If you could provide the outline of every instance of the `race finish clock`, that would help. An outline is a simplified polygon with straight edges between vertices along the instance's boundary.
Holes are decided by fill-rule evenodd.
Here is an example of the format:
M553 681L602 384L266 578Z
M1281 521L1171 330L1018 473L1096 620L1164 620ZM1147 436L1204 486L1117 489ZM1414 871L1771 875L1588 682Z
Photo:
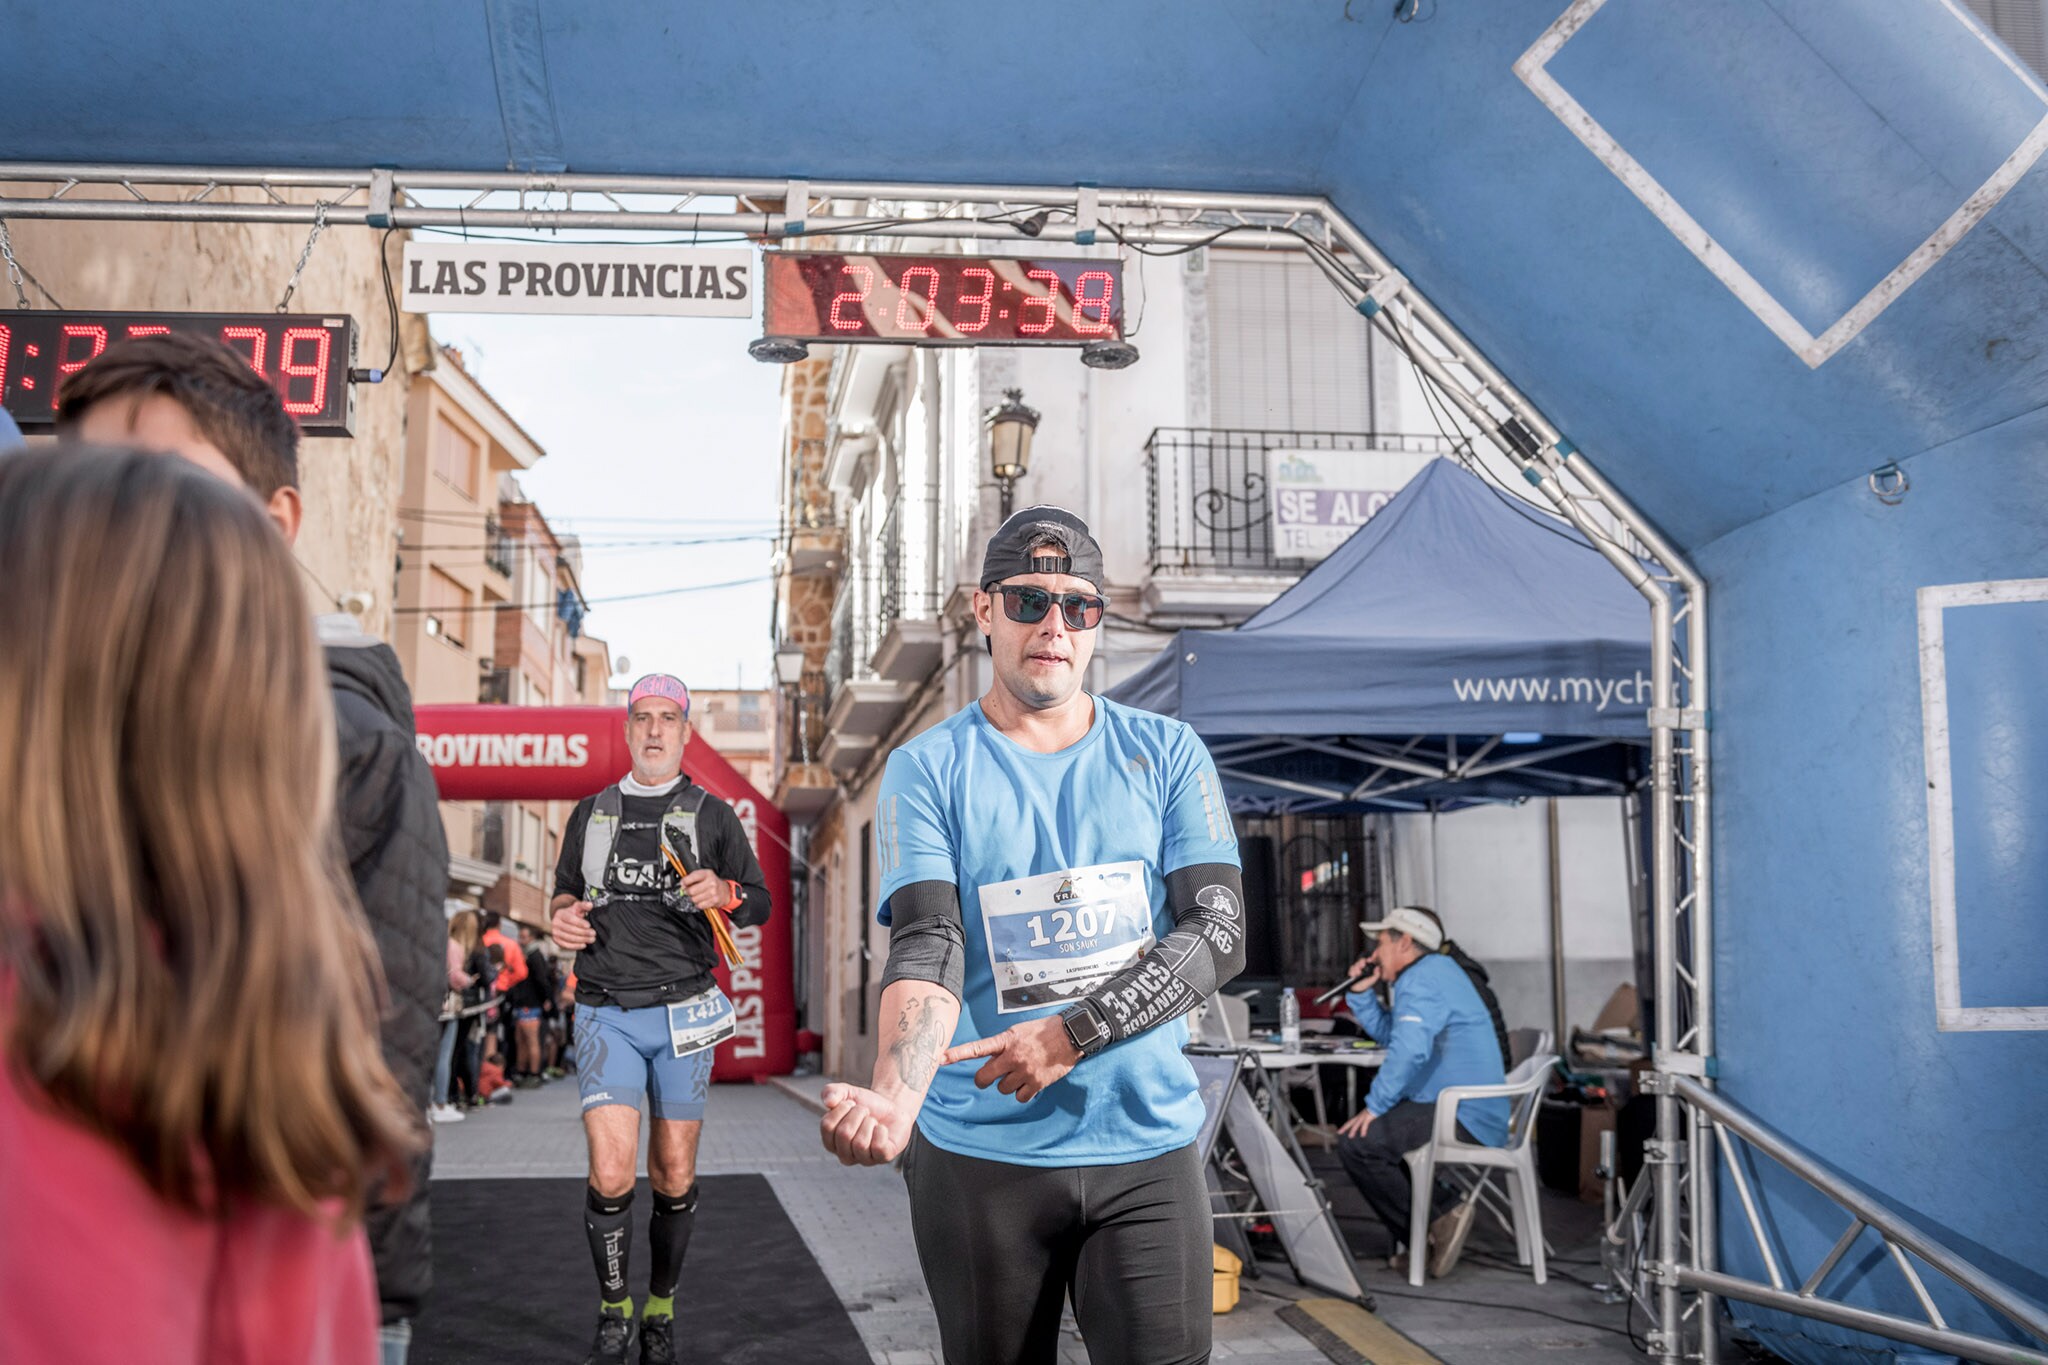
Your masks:
M0 400L24 432L47 432L53 428L62 383L118 339L171 332L192 333L224 342L277 388L305 436L352 436L354 409L351 369L355 359L356 331L352 317L324 315L29 311L0 311Z
M923 345L1079 345L1124 339L1121 262L1111 259L766 252L764 330L772 338L821 343L874 342Z

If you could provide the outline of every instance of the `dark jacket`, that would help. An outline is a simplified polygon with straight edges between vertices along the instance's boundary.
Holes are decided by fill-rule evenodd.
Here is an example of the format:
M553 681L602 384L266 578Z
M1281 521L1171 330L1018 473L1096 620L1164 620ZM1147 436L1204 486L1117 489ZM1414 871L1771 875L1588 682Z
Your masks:
M339 738L340 772L337 817L346 858L380 955L387 993L380 1036L386 1061L424 1125L440 1032L438 1016L446 988L445 943L448 854L432 771L417 750L409 690L392 649L358 631L349 617L322 617L319 622L332 686ZM431 1283L431 1242L428 1196L431 1157L423 1153L415 1168L413 1190L403 1203L373 1207L367 1221L385 1323L415 1316Z

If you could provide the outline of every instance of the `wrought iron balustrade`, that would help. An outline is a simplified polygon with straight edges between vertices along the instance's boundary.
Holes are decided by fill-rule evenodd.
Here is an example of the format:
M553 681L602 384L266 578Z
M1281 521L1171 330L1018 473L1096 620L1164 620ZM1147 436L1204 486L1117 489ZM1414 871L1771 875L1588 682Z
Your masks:
M486 566L501 575L509 578L512 572L512 542L495 515L486 516L484 556Z
M827 677L823 670L806 670L795 688L785 688L783 695L783 732L781 737L784 763L791 765L810 765L816 763L826 732Z
M872 642L878 646L892 621L923 620L937 616L941 596L933 580L937 521L936 499L926 497L909 498L899 495L889 506L876 537L877 564L876 625ZM907 537L915 537L924 554L912 555ZM913 510L922 512L921 521L906 514Z
M1451 445L1440 435L1189 428L1157 428L1145 446L1150 564L1152 569L1199 569L1305 571L1314 561L1281 555L1275 548L1274 521L1267 471L1269 452L1300 450L1374 450L1433 455L1449 454Z

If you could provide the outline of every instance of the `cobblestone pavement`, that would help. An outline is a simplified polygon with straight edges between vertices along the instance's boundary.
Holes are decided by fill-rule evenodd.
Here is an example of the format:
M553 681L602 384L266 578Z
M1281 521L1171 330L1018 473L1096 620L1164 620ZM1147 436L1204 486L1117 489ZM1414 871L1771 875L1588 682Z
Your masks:
M699 1155L702 1174L764 1174L839 1296L877 1365L939 1365L936 1325L912 1248L903 1182L890 1168L844 1168L823 1151L818 1139L815 1097L822 1081L796 1077L770 1085L715 1086ZM1563 1199L1545 1202L1546 1232L1568 1259L1555 1267L1548 1287L1491 1259L1513 1254L1475 1234L1477 1254L1448 1279L1414 1292L1370 1259L1360 1260L1360 1276L1379 1297L1380 1316L1447 1365L1475 1365L1564 1358L1578 1365L1621 1365L1642 1360L1621 1334L1622 1310L1597 1304L1588 1288L1563 1277L1594 1278L1574 1244L1585 1239L1592 1214ZM565 1079L436 1129L435 1178L580 1177L587 1170L574 1081ZM1327 1365L1327 1357L1276 1315L1294 1299L1323 1296L1295 1286L1285 1270L1270 1270L1261 1280L1247 1279L1238 1309L1214 1320L1216 1361L1253 1360L1272 1365ZM1361 1255L1378 1249L1382 1235L1339 1172L1330 1187L1348 1241ZM1061 1362L1086 1365L1085 1351L1069 1322Z

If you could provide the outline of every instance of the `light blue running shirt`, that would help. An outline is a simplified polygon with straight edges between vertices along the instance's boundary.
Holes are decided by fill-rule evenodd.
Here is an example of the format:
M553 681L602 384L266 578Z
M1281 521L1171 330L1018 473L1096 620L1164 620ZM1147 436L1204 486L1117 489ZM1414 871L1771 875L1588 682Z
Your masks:
M1083 739L1054 754L1032 752L995 730L977 702L896 749L887 761L874 824L881 899L878 921L890 924L889 897L917 881L951 881L958 887L967 948L962 1009L951 1043L958 1046L1062 1009L1126 966L1175 927L1163 884L1166 873L1202 863L1240 864L1235 833L1214 763L1190 726L1093 696L1094 720ZM1203 1110L1187 1058L1185 1021L1177 1018L1103 1050L1027 1103L972 1083L980 1062L939 1067L917 1122L926 1139L956 1154L1029 1166L1058 1167L1113 1164L1148 1159L1183 1147L1197 1136Z

